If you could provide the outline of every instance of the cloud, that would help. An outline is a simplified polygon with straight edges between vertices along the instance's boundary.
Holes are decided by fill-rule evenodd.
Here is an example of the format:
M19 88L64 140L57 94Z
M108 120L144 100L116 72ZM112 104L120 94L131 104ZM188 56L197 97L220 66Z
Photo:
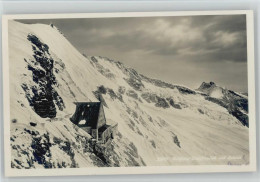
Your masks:
M170 55L174 56L181 55L186 53L195 56L215 56L207 60L213 60L220 59L217 61L231 61L235 62L240 61L246 61L246 20L245 15L219 15L215 16L198 16L142 18L110 18L82 19L42 20L35 20L46 23L51 21L63 31L68 37L72 43L82 51L86 51L93 46L98 47L112 47L120 52L142 50L147 53L151 53L161 55ZM26 20L27 24L31 20Z
M184 72L185 68L192 67L189 74L193 74L193 78L197 77L197 80L204 81L206 75L213 80L221 81L224 74L227 80L224 84L228 83L237 89L239 85L233 86L234 81L233 77L228 69L223 69L226 67L231 68L230 63L236 64L236 69L240 71L236 75L242 73L243 83L247 83L246 78L246 64L247 58L246 25L246 15L209 15L207 16L193 16L171 17L117 18L101 18L42 20L18 20L27 23L54 23L66 36L73 45L83 53L90 55L100 55L110 57L126 63L130 66L142 71L142 73L158 77L167 80L175 79L175 80L183 78L183 83L191 83L192 80L184 80L189 78ZM216 68L214 76L210 75L212 71ZM159 67L163 71L156 73ZM218 66L211 66L216 64L217 62ZM205 69L201 70L202 66ZM219 75L217 79L217 72ZM170 70L167 69L171 66Z

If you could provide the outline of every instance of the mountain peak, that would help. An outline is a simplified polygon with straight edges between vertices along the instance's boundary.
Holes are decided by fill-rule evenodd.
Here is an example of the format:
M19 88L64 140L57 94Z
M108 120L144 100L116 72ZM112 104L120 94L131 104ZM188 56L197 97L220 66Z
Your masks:
M214 82L210 81L209 83L205 82L202 82L202 83L198 89L198 90L203 91L201 90L209 89L217 86L216 85Z

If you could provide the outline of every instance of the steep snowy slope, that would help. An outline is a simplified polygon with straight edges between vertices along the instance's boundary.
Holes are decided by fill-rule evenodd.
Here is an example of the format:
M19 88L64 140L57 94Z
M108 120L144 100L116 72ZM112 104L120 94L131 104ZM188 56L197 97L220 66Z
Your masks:
M98 56L84 56L78 52L54 26L38 24L26 25L13 21L9 21L10 86L11 122L12 168L36 168L111 166L175 165L194 164L247 164L249 160L248 128L244 126L239 119L230 113L226 107L207 98L207 94L203 94L185 87L170 84L138 74L135 70L125 67L122 63ZM99 97L103 103L106 117L109 123L118 123L118 135L104 146L97 146L92 143L88 134L70 122L70 118L75 110L74 101L97 101Z

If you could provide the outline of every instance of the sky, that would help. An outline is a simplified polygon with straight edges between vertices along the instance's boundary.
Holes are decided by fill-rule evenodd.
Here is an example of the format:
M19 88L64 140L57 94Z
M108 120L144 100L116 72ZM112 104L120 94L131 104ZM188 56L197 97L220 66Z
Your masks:
M238 92L247 92L247 58L246 19L245 15L206 15L202 16L154 17L107 18L61 19L52 19L18 20L21 22L30 24L33 23L41 23L48 24L53 23L80 52L89 55L102 56L122 62L127 66L135 69L140 73L147 76L165 81L170 83L184 85L193 89L198 88L203 81L207 82L212 81L219 85Z

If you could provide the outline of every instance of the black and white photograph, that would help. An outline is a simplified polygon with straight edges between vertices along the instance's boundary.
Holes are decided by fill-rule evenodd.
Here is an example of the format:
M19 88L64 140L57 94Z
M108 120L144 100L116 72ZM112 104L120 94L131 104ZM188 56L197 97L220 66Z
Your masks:
M5 17L5 41L4 78L5 89L4 93L5 121L5 164L10 176L37 175L108 174L149 173L204 172L255 171L255 132L254 65L252 53L253 43L249 40L251 29L250 11L231 11L223 13L143 13L72 14L62 15L12 15ZM69 174L69 169L74 171Z

